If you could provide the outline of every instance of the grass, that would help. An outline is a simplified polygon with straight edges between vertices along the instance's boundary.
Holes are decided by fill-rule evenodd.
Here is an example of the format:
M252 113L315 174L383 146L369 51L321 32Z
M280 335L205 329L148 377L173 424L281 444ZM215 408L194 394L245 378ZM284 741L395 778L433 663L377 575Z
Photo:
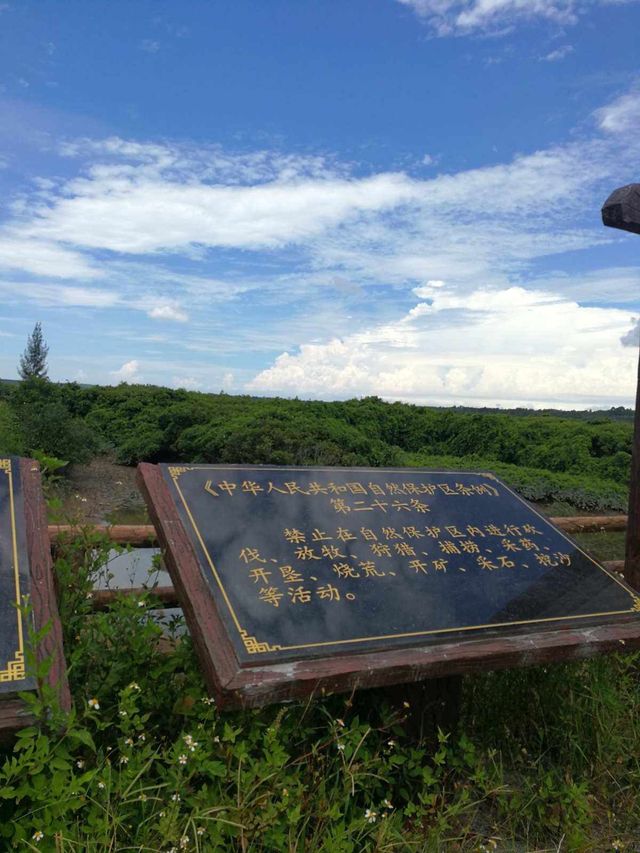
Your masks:
M640 655L633 653L568 664L476 675L464 678L460 724L455 732L435 732L421 745L409 738L403 722L407 712L397 691L374 690L249 712L221 712L208 698L188 635L181 637L181 620L169 627L175 639L168 653L161 650L161 630L152 618L153 595L118 601L106 612L93 614L88 596L112 545L89 532L58 552L56 565L74 710L70 717L59 714L52 696L29 700L40 723L22 733L14 749L0 754L0 849L64 853L122 851L283 851L337 853L385 851L542 853L640 851ZM582 534L593 552L621 546L623 534Z

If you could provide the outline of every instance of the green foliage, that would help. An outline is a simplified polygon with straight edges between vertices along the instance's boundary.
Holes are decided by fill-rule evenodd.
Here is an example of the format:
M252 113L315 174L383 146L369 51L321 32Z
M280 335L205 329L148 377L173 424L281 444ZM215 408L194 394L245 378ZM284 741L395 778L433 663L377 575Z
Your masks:
M37 722L20 733L14 747L0 752L0 849L103 853L110 851L289 851L335 853L404 850L463 853L481 851L565 850L581 853L636 849L640 830L640 690L637 677L638 654L551 667L466 677L460 731L454 736L441 731L432 746L414 744L403 732L404 707L393 707L384 691L376 690L254 711L221 712L207 695L190 644L178 621L169 626L170 649L153 617L153 589L138 599L122 596L106 612L91 612L92 585L108 559L112 545L90 531L62 545L55 563L74 710L63 716L45 680L49 662L38 663L32 649L28 661L42 686L41 697L24 695Z
M0 453L20 455L24 453L25 443L24 435L17 417L14 411L6 401L0 400Z
M41 378L32 378L15 386L11 392L8 400L15 417L19 420L25 451L29 453L39 450L48 455L65 459L74 462L88 461L98 450L100 446L96 437L88 424L81 418L73 415L64 399L64 386L56 385Z
M26 348L20 358L18 371L20 376L23 380L39 379L42 380L47 380L47 358L49 350L43 338L41 323L37 322L31 335L29 335Z

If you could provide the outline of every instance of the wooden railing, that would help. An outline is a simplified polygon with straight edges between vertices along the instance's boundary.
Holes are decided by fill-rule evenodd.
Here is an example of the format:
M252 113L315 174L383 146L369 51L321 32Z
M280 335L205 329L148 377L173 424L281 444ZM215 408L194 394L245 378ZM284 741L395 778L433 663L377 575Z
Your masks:
M58 543L76 536L91 535L104 535L115 544L136 547L153 547L159 545L154 525L86 525L82 526L66 525L49 525L48 531L52 548ZM627 515L613 515L611 516L591 516L552 517L548 520L565 533L588 533L625 531L627 524ZM150 591L163 608L180 607L175 590L170 585L150 589L138 588L95 590L93 594L93 605L96 610L106 609L118 596L140 596ZM624 560L615 560L602 563L609 570L622 574L624 566Z

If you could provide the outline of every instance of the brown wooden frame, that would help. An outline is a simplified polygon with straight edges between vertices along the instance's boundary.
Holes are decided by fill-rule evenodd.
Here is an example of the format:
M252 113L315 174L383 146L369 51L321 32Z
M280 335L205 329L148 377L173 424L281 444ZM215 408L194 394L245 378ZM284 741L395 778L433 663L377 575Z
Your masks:
M51 657L52 663L48 675L48 682L57 692L61 708L68 711L71 705L62 640L62 630L58 610L47 523L46 507L41 486L39 465L35 460L20 458L19 467L23 496L25 529L30 570L30 596L36 632L49 623L49 630L37 650L38 661ZM0 738L6 738L20 728L32 724L33 720L20 699L13 698L0 701Z
M153 522L202 667L206 683L222 708L257 707L265 704L361 688L420 681L424 679L495 669L532 665L555 661L585 659L601 653L640 648L640 619L633 615L620 617L616 622L596 623L553 630L537 630L480 638L459 640L417 647L248 666L240 666L193 547L159 467L144 462L138 466L138 484L145 499Z

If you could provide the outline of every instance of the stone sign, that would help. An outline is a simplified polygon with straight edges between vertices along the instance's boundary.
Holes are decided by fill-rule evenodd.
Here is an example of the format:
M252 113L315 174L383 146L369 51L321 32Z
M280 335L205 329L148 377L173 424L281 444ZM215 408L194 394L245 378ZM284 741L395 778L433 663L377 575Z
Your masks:
M435 655L446 648L491 639L493 643L545 633L630 622L640 631L640 598L621 579L606 570L493 475L408 469L370 469L196 466L140 466L142 485L190 626L203 656L222 639L235 668L227 685L221 683L215 659L211 668L212 685L222 695L243 670L242 689L229 699L245 704L275 680L274 669L295 661L297 673L305 662L309 673L350 656L373 656L385 670L384 654L429 648ZM193 595L214 605L204 610ZM193 561L197 577L183 571ZM249 684L248 669L254 672L257 683ZM183 537L175 539L178 524Z
M34 679L27 676L25 669L25 638L28 626L21 607L30 590L29 564L26 547L22 491L19 473L15 469L15 461L8 458L0 459L0 698L25 690L33 689L35 685Z
M46 633L36 652L38 660L51 659L48 681L57 689L61 707L68 708L70 704L62 646L62 637L55 595L45 506L42 494L38 465L31 460L3 456L0 460L0 736L30 723L24 704L17 694L37 689L36 681L28 672L26 653L31 633L48 626Z

